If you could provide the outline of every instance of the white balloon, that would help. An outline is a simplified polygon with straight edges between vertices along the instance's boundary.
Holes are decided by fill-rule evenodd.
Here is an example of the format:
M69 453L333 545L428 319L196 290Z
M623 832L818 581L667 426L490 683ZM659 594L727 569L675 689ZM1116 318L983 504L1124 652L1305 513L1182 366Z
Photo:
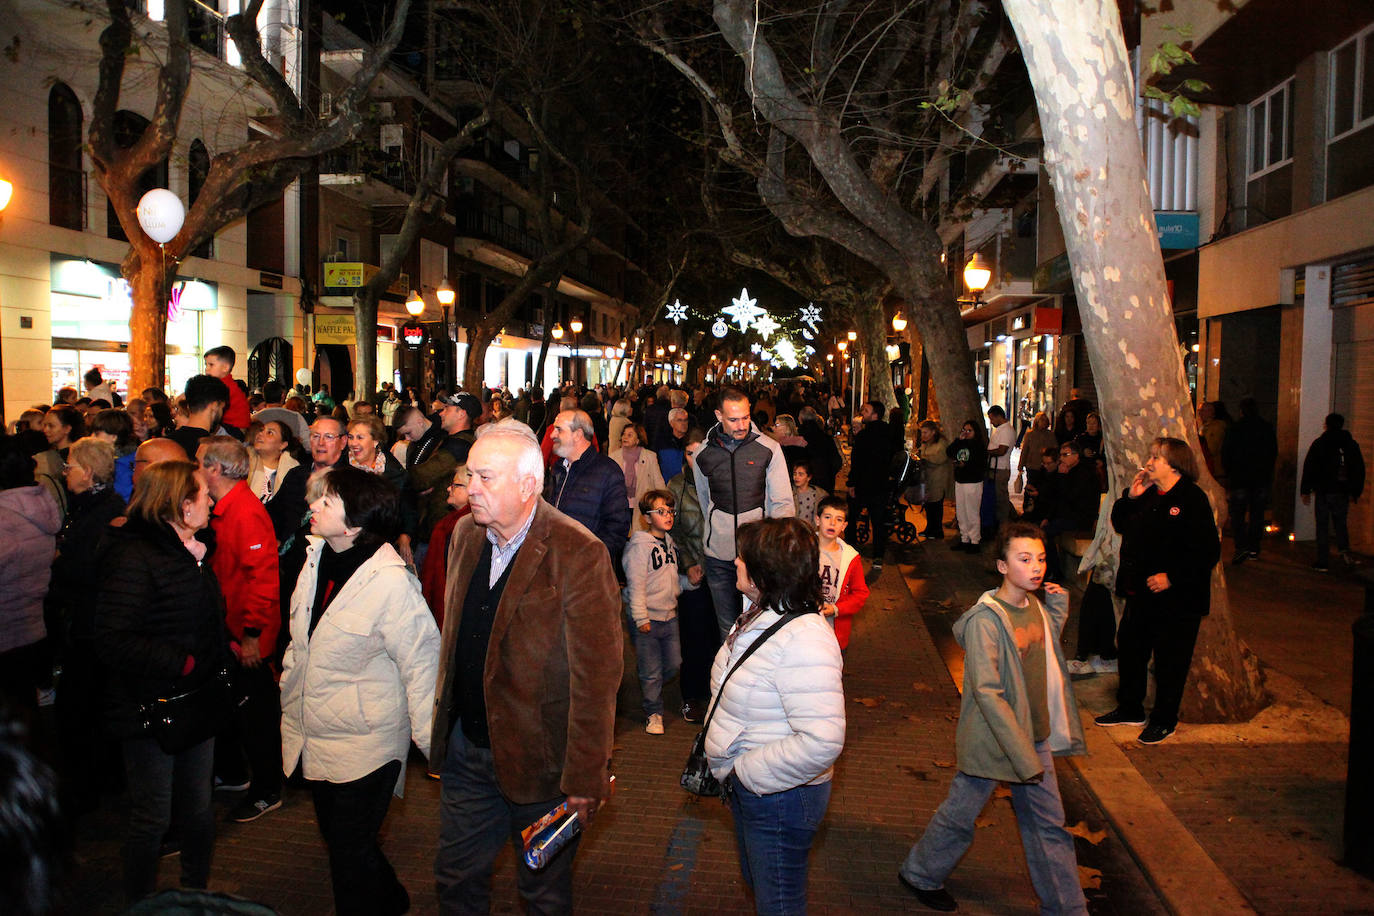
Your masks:
M182 227L185 216L185 207L179 198L172 192L166 189L154 189L149 191L141 198L136 211L139 223L147 235L158 243L165 243L175 238Z
M307 368L303 367L298 369L295 375L297 383L301 385L306 385L310 383L312 379L312 372Z

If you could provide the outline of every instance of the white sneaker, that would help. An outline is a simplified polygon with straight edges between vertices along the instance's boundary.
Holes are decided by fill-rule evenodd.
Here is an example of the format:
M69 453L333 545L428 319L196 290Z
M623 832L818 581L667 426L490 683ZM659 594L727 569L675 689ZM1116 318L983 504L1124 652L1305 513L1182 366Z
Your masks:
M1094 656L1091 661L1093 669L1096 673L1118 673L1118 663L1117 659L1105 660L1097 656Z
M660 735L664 734L664 728L662 714L651 714L648 719L645 729L646 733L653 735Z
M1087 661L1076 659L1069 659L1066 664L1066 668L1071 675L1087 675L1095 673L1093 665Z

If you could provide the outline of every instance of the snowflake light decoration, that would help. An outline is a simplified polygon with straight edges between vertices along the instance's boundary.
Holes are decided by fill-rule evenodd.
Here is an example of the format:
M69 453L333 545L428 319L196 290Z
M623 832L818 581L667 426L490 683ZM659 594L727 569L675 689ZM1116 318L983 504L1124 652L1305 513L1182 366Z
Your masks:
M717 318L713 324L711 329L713 334L716 338L724 338L729 332L729 327L722 318Z
M799 316L802 322L810 327L813 332L816 331L816 326L821 319L821 309L810 302L808 306L801 308Z
M766 342L770 337L780 326L777 321L773 319L771 315L764 314L754 320L753 327Z
M762 345L757 342L751 343L750 352L756 355L760 353L762 349Z
M722 310L727 315L739 326L741 332L747 331L753 321L765 312L758 307L756 298L750 298L747 288L742 288L740 296L732 300L732 305Z
M759 351L760 360L764 362L772 362L773 358L773 354L768 349L764 348Z
M673 304L669 305L666 310L666 317L677 325L687 318L687 307L680 302L680 300L675 300Z
M790 368L796 368L797 364L797 355L795 346L791 340L783 338L775 345L774 349L778 359L785 365Z

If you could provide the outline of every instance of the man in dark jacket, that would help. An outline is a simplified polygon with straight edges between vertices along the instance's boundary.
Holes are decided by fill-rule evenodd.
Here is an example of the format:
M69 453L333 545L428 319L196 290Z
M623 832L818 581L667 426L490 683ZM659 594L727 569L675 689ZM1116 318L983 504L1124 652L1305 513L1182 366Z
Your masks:
M166 437L176 441L190 457L195 455L201 439L215 434L220 427L221 419L228 404L229 398L224 383L209 375L196 375L188 380L185 391L185 407L188 416L187 423L168 433Z
M614 568L619 569L619 560L629 536L632 519L623 471L615 461L592 448L593 426L591 417L582 409L559 412L552 428L553 450L559 461L555 461L547 479L544 497L550 504L586 527L607 547Z
M892 434L884 418L886 406L877 400L864 403L861 407L862 428L855 437L852 449L847 491L851 501L850 525L857 523L860 509L867 509L873 538L872 569L881 572L888 535L888 507L890 496L889 478L894 452Z
M1045 480L1036 500L1048 502L1046 521L1040 523L1046 534L1047 578L1055 582L1063 582L1063 572L1060 567L1056 542L1061 534L1071 534L1090 537L1095 529L1101 495L1097 476L1093 463L1082 461L1081 448L1077 443L1070 441L1059 446L1059 461L1056 474Z
M1233 566L1259 557L1261 540L1277 454L1277 442L1274 426L1259 416L1254 398L1245 398L1240 403L1241 418L1228 429L1222 449L1222 465L1227 469L1228 503L1235 544Z
M1363 491L1365 470L1362 452L1352 435L1344 429L1344 416L1333 413L1325 418L1323 434L1313 442L1304 461L1299 492L1305 505L1311 504L1312 494L1317 494L1315 509L1317 556L1313 569L1324 572L1329 568L1329 526L1335 526L1337 548L1348 567L1356 562L1349 550L1347 515L1350 503L1358 499Z

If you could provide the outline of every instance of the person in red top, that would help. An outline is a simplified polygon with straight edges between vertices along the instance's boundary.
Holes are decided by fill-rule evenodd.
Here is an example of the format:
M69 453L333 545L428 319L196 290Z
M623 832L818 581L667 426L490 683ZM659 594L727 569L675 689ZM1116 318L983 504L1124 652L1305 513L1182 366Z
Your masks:
M825 602L821 612L831 623L841 650L847 649L855 615L864 607L870 593L861 562L855 549L840 537L846 526L848 502L842 497L830 496L819 501L814 522L819 542L820 574Z
M236 352L229 346L219 346L206 351L204 358L206 374L221 380L228 390L229 400L221 421L225 425L233 427L241 433L251 423L251 415L246 395L231 375L236 362Z
M458 522L470 512L467 487L469 475L465 464L456 466L452 480L447 486L447 503L453 510L444 515L435 525L430 536L430 549L426 552L420 572L422 592L441 630L443 625L448 564L448 549L451 535Z
M270 516L247 484L249 456L246 446L230 436L214 436L203 439L196 454L214 504L210 524L216 546L210 560L224 596L226 621L239 662L235 677L237 694L247 700L237 705L228 731L216 745L216 768L223 790L250 790L230 812L230 819L243 824L281 806L280 698L271 664L281 620L277 544ZM251 783L242 777L245 757L251 772Z

